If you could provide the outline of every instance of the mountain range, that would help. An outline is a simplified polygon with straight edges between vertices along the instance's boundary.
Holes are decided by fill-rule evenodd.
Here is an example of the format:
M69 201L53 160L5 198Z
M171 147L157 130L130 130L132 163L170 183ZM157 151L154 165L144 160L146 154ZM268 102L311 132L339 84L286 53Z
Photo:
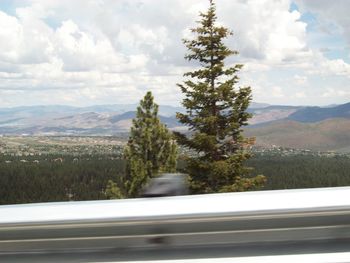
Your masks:
M274 145L287 147L326 151L331 150L335 151L350 152L350 103L325 107L290 106L280 105L271 105L263 103L252 103L248 110L253 116L245 130L246 136L256 136L258 145L267 147ZM0 134L8 135L111 135L129 131L132 119L135 117L137 104L116 104L114 105L99 105L84 107L78 107L58 105L42 106L31 106L7 108L0 108ZM187 130L177 120L175 116L176 112L184 112L184 108L165 105L160 105L159 110L160 119L171 129L180 130Z

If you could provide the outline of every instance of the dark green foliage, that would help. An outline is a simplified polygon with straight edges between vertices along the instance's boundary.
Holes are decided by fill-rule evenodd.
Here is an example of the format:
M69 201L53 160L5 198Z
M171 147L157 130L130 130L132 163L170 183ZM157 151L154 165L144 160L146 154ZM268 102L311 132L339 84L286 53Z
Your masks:
M118 184L111 180L108 180L108 181L105 192L106 198L111 199L120 199L124 197L124 196L119 187L118 188Z
M247 164L255 168L253 173L257 174L262 173L267 175L267 182L264 188L269 190L282 189L309 188L320 187L350 186L350 158L343 156L330 157L311 155L297 155L285 156L271 155L263 156L259 154L250 159Z
M252 98L250 87L235 87L239 79L237 73L243 66L239 64L232 67L225 67L224 61L228 56L237 54L237 51L232 51L224 44L223 40L233 34L227 28L215 25L216 20L215 5L211 0L208 12L200 14L201 18L198 27L191 30L195 37L190 40L183 40L189 52L185 57L189 61L197 61L200 66L197 70L183 74L187 78L183 84L178 84L185 96L182 103L186 110L186 114L178 113L177 117L180 122L188 126L192 135L188 137L183 134L176 133L178 143L197 152L199 157L187 159L187 172L190 176L192 192L197 193L203 193L227 191L242 191L256 188L264 183L264 176L254 178L245 178L251 170L242 165L250 156L247 147L252 144L254 140L242 137L242 126L247 125L247 121L252 116L246 111Z
M158 105L154 103L154 100L151 92L147 92L143 100L140 101L140 105L137 109L136 117L133 120L128 143L124 151L124 157L126 160L126 170L123 185L124 190L123 193L125 197L134 197L138 196L139 192L148 181L150 178L154 177L161 172L174 172L176 168L177 148L175 141L172 139L172 135L168 130L165 125L160 122L158 115Z
M110 179L116 181L115 185L120 185L120 178L124 175L125 165L125 160L115 158L117 156L102 155L78 157L78 161L74 161L75 156L67 156L47 155L26 157L27 163L20 162L20 158L0 155L0 204L7 204L79 200L93 200L106 199L105 193L109 191L106 187ZM248 166L255 167L250 178L258 174L262 173L267 175L267 182L264 188L270 190L320 187L350 186L350 158L341 156L331 157L321 157L313 155L275 156L265 156L257 154L246 162ZM179 160L177 169L182 170L186 167L185 161ZM62 163L52 161L58 158L64 158ZM37 159L40 163L32 163ZM118 192L111 193L118 196ZM244 180L239 182L244 185ZM12 161L6 164L5 161Z
M66 201L73 200L92 200L105 199L104 192L107 182L113 178L120 178L123 174L125 165L123 160L119 159L115 156L111 156L107 155L103 156L98 155L94 156L89 155L76 157L67 155L63 156L51 155L42 155L40 156L30 156L23 158L28 162L21 162L18 157L0 156L0 204L8 204L38 202Z

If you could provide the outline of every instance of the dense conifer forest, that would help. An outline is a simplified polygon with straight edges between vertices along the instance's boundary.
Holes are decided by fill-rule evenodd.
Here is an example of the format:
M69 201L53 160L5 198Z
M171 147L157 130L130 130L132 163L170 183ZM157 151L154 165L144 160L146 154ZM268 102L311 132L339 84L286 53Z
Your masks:
M79 200L93 200L106 199L104 192L107 182L111 179L116 181L124 173L125 163L116 155L86 155L80 156L51 154L38 156L16 157L5 155L0 155L0 204L7 204ZM350 185L350 158L346 156L335 156L331 157L312 155L294 155L288 156L255 154L246 164L254 168L252 176L263 173L268 179L264 189L268 190L319 187L329 187ZM180 171L184 163L180 161L177 166Z
M42 155L23 158L4 156L0 157L0 204L8 204L38 202L66 201L75 200L96 200L106 198L103 192L108 180L116 178L123 173L124 167L124 161L113 156L83 156L77 157L66 155L62 156L58 155Z
M345 186L350 185L350 158L347 156L335 156L331 157L312 155L292 155L288 156L268 155L261 155L257 154L247 162L249 166L254 167L253 174L263 174L268 178L264 188L265 189L273 190L280 189L310 188L319 187L328 187Z

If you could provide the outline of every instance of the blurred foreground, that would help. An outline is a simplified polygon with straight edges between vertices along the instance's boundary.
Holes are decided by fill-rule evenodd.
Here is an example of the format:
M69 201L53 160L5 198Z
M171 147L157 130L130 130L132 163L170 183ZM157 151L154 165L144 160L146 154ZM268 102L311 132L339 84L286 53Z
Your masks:
M6 262L86 262L170 259L235 257L261 255L306 254L312 253L349 252L350 230L350 187L272 191L201 195L193 196L164 197L103 201L71 202L0 206L0 262Z

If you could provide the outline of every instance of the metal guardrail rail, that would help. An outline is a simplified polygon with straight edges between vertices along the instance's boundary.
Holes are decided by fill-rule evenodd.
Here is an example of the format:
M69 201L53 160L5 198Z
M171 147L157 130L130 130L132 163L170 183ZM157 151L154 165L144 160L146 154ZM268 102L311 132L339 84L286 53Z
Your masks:
M290 242L320 240L346 240L350 238L350 187L269 191L168 197L101 201L64 202L0 206L0 253L68 250L120 248L144 248L162 246L171 247L198 246L276 242Z

